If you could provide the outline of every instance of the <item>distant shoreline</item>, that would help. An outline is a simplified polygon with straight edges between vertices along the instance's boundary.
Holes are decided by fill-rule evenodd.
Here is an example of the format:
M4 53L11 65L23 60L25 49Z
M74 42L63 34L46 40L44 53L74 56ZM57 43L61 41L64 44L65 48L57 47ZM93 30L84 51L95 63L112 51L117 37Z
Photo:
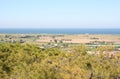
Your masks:
M95 45L93 44L102 45L100 44L105 45L113 44L111 45L115 44L119 44L120 46L120 34L0 34L1 40L0 38L1 42L7 42L5 41L12 42L16 41L21 42L27 42L39 44L40 42L40 44L43 43L55 43L62 44L64 43L67 44L65 43L70 44L85 44L92 45L90 44Z
M55 28L57 29L53 28L54 29L30 29L32 28L28 29L18 29L12 28L14 29L0 29L0 34L111 34L115 35L118 34L116 35L120 34L120 29L110 29L112 28L108 29L94 29L96 28L92 29L94 28L90 29L82 29L84 28L80 29L72 29L70 28L66 29L68 28L62 29L63 28L59 29Z

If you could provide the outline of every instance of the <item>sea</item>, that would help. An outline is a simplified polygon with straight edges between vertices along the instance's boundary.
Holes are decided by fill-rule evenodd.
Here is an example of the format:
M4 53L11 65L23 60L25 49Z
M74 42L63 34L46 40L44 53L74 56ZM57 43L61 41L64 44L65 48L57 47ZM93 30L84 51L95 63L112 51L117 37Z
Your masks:
M26 29L20 28L21 29L16 28L18 29L14 28L9 28L11 29L5 28L7 29L0 29L0 34L120 34L120 29L88 29L84 28L86 29L80 28L72 28L74 29L70 28L51 28L53 29L49 28L44 28L46 29L40 28L42 29L38 28L40 29L36 28L37 29L33 28L35 29L29 28L24 28Z

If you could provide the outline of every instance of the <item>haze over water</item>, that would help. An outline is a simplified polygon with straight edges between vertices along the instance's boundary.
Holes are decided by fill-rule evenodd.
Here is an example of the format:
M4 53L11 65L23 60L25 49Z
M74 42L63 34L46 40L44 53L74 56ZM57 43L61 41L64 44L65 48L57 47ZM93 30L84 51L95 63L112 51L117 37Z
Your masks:
M120 29L82 29L84 28L80 29L81 28L77 29L73 29L67 28L66 29L62 28L58 29L53 28L51 29L0 29L0 33L3 34L3 33L14 34L120 34Z

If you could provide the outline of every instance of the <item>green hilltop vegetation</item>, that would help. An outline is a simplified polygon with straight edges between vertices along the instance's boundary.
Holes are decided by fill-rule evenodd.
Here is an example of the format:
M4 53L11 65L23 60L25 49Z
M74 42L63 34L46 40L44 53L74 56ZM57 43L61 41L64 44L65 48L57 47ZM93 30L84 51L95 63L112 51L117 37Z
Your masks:
M103 46L95 48L91 51L93 51L95 52L91 54L87 52L89 48L87 46L83 45L79 46L69 47L65 49L59 48L47 48L43 49L36 45L32 44L8 43L1 43L0 46L0 79L120 79L120 52L115 53L115 55L109 53L111 52L115 49L114 48L113 46ZM99 53L96 52L100 51L99 52Z

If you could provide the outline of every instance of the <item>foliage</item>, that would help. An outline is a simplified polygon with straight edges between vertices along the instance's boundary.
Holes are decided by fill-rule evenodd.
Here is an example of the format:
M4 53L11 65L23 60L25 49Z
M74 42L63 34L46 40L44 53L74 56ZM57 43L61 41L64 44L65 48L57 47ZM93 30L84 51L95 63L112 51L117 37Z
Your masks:
M116 48L115 47L110 45L108 46L101 46L97 47L97 49L95 50L103 52L104 51L112 51Z
M47 48L43 50L39 48L39 46L31 44L21 44L17 43L13 44L7 43L2 43L4 44L0 44L0 79L119 79L120 77L120 56L119 52L117 55L118 57L117 59L113 58L106 58L103 56L99 55L95 55L87 54L87 47L84 45L80 45L82 46L68 48L66 51L62 49L54 48ZM109 47L100 47L96 49L99 50L106 50L106 48L109 50ZM72 52L68 52L69 49ZM110 50L111 52L111 47Z

